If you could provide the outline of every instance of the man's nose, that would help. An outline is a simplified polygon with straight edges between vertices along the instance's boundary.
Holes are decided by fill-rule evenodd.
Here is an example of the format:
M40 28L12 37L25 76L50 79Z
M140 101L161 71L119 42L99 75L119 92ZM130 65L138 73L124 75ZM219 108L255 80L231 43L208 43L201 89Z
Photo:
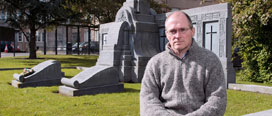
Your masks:
M181 31L177 31L175 35L173 35L177 38L181 37L182 36L182 32Z

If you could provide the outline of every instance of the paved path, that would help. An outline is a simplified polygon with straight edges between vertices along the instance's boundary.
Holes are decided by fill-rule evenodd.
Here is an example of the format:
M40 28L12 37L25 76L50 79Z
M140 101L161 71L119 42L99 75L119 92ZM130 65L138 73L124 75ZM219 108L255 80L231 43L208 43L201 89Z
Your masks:
M14 57L14 53L12 52L7 53L3 52L1 52L1 57ZM17 56L29 56L29 53L20 52L16 52L15 54L15 58ZM58 51L58 55L63 55L67 53L64 51ZM55 54L55 52L49 51L47 52L48 56L50 54ZM43 52L38 51L39 53L43 55Z
M268 94L272 95L272 87L267 86L255 85L240 84L236 84L230 83L228 85L228 89L238 90L242 91L246 91L259 93Z
M14 53L9 53L1 52L1 57L14 57ZM15 57L18 56L29 56L29 53L15 53Z
M268 110L255 113L248 114L246 115L242 115L245 116L272 116L272 109Z

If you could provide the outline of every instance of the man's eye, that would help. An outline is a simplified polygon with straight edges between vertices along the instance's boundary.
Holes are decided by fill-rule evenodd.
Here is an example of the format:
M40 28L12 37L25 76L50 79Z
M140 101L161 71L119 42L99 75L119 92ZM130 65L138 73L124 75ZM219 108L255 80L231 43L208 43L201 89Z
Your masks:
M174 34L178 31L174 30L171 30L170 33L172 34Z
M185 29L183 28L180 29L181 32L185 32Z

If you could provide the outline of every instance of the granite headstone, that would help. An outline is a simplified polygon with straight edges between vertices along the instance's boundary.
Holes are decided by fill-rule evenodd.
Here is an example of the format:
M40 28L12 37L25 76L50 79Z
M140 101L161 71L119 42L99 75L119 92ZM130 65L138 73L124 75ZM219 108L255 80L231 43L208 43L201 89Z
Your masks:
M12 80L12 86L19 88L27 87L46 86L60 85L61 84L60 81L64 74L65 73L61 72L61 66L59 62L55 60L47 60L35 66L30 70L34 71L32 73L27 75L19 74L15 73L13 76L15 80Z

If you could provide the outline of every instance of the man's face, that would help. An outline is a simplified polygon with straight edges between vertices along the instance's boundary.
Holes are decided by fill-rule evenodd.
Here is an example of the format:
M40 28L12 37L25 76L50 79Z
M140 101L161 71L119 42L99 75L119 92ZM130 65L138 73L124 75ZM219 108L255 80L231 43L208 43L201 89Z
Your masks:
M195 30L189 26L189 22L185 15L182 13L174 13L176 14L172 14L168 19L165 24L166 28L166 35L169 41L171 47L174 52L178 52L187 51L190 47L192 43L192 37L194 36Z

